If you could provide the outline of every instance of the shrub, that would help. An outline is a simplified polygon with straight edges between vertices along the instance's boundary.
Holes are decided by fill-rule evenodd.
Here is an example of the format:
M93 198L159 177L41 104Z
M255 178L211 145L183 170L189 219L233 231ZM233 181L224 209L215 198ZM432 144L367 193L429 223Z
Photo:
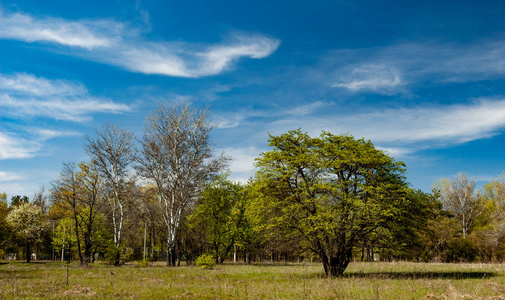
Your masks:
M196 259L196 265L201 266L205 269L213 269L213 268L215 264L215 260L212 254L203 254Z
M138 262L138 266L142 268L148 267L150 262L148 259L144 259L139 261Z
M443 254L443 261L448 262L471 262L475 261L477 252L471 241L462 238L458 238L453 240L449 243L448 248Z

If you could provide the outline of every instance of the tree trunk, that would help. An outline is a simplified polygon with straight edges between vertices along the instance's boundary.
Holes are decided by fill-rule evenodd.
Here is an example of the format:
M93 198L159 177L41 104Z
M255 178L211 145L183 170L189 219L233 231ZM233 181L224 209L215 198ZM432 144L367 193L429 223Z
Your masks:
M26 246L26 262L29 263L31 262L31 246L29 241L27 241Z
M175 253L176 248L175 245L167 245L167 266L171 266L175 267L176 265L176 251Z
M349 250L342 250L337 252L335 256L327 256L325 252L318 253L322 260L326 276L331 277L337 277L342 276L344 272L349 264L352 258L352 248Z

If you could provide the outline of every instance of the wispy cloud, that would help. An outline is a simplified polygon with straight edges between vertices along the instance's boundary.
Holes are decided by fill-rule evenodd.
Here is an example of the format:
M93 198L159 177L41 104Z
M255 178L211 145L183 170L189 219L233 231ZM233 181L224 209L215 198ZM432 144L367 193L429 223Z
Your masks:
M464 45L453 44L419 43L403 44L380 48L369 49L341 50L333 52L330 59L324 62L333 68L333 78L331 83L332 87L344 88L352 92L370 91L380 93L386 93L399 92L406 85L424 81L441 82L465 82L483 80L496 78L505 74L505 41L499 40L483 40Z
M65 130L63 131L44 128L33 128L28 130L30 131L30 132L38 137L38 140L43 141L54 138L61 137L79 136L82 134L81 133L74 131Z
M347 74L341 74L339 80L331 86L336 87L345 88L353 92L362 91L371 91L383 93L386 93L394 91L403 84L400 76L400 72L396 69L385 65L364 64L351 67L351 71Z
M311 103L294 106L288 109L273 107L269 109L260 110L246 109L237 112L220 114L217 115L217 122L220 128L224 129L227 128L232 128L240 126L244 121L254 117L265 118L276 118L286 116L307 116L319 111L335 106L334 102L316 101Z
M116 43L120 40L120 34L123 29L123 24L107 20L93 21L68 21L57 18L51 18L37 19L25 14L16 13L10 14L0 11L0 38L19 40L27 42L49 42L69 46L82 47L90 50L99 47L108 47Z
M21 179L19 178L21 177L16 174L10 172L6 172L0 171L0 182L2 182L16 180Z
M6 107L8 115L16 117L46 117L58 120L63 120L77 122L83 122L91 119L90 113L122 113L130 111L130 106L123 104L115 103L111 101L91 98L78 99L58 98L45 100L41 99L21 99L17 97L12 97L5 95L0 96L0 107Z
M316 135L323 130L328 130L333 133L350 133L359 138L364 137L387 147L397 148L404 145L401 151L413 151L407 149L413 147L432 148L457 144L493 136L505 127L505 99L479 99L470 104L429 106L395 109L390 109L365 113L346 115L324 115L307 117L301 120L285 117L273 122L268 127L276 134L300 127L311 134Z
M254 176L255 165L254 167L255 160L260 154L262 150L254 146L249 147L229 147L221 149L226 155L228 155L231 159L229 166L229 170L231 171L231 179L236 180L242 183L246 183L248 179Z
M206 45L185 43L165 42L126 41L113 47L106 48L93 52L81 53L84 57L105 63L118 66L133 72L164 75L177 77L196 78L206 76L215 75L232 68L239 59L245 57L256 59L267 57L277 49L280 43L278 40L261 35L252 35L241 33L235 33L230 36L229 40L219 45Z
M33 127L17 126L17 132L10 132L0 128L0 160L5 159L22 159L31 158L37 156L43 147L45 142L51 139L59 137L79 136L82 134L77 132L68 130L62 130L43 128Z
M84 85L70 81L64 80L50 80L43 78L38 78L32 74L18 73L10 75L0 74L0 92L4 93L8 93L12 95L48 96L68 96L83 95L87 93L87 89Z
M380 150L387 154L397 158L400 157L406 157L413 153L413 150L408 148L396 147L384 147L379 146L375 147L379 150Z
M231 147L222 149L224 153L225 153L231 157L231 161L229 167L231 171L235 173L235 172L240 173L249 172L254 169L254 161L259 155L262 151L256 147L240 147L232 148Z
M46 42L70 47L68 54L84 57L88 59L121 67L128 70L141 73L193 78L218 74L231 68L241 58L261 59L270 55L278 48L280 40L263 35L240 32L231 33L227 39L221 43L216 45L195 44L179 42L156 42L146 41L138 36L138 30L130 28L125 24L108 20L88 21L70 21L54 18L38 19L25 14L8 14L0 12L0 38L19 40L29 42ZM126 34L132 30L135 34Z
M297 106L293 108L287 110L282 114L301 116L308 115L312 114L317 111L324 108L326 109L335 105L332 102L316 101L303 105Z
M40 146L38 143L20 138L1 132L0 133L0 159L20 159L32 157L34 156L36 151L40 150Z
M7 75L0 74L0 107L4 107L5 115L17 117L47 117L59 120L63 120L79 122L89 120L92 113L122 113L130 111L131 108L127 105L113 102L107 99L99 99L88 95L86 87L79 83L61 80L51 80L43 78L39 78L29 74L17 73L19 74Z

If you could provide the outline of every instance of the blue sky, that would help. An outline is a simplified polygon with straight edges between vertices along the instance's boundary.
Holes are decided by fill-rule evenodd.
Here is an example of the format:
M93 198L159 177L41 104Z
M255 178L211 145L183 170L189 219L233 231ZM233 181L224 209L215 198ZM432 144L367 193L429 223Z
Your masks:
M376 146L408 165L407 179L413 187L428 191L437 179L466 171L481 185L505 172L505 21L505 4L499 1L155 1L1 1L0 6L0 192L31 196L43 186L48 190L65 162L79 162L88 159L83 151L84 137L108 121L141 134L145 115L161 100L187 101L197 108L210 107L212 120L220 125L212 134L216 148L234 158L230 166L233 179L245 180L253 175L253 159L266 150L268 133L277 134L299 128L315 136L325 129L335 134L346 133L372 140Z

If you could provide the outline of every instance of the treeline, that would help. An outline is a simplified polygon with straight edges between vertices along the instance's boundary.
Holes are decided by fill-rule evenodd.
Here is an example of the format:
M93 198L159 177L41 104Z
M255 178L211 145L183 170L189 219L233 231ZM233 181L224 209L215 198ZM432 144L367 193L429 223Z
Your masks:
M25 196L13 196L8 204L7 195L0 193L0 259L33 259L78 260L83 267L98 259L118 266L127 261L166 261L167 265L194 264L196 258L210 253L218 264L226 260L248 263L259 261L277 262L310 260L322 262L327 275L341 275L350 261L395 260L457 262L467 261L502 262L505 258L505 180L499 179L478 189L468 175L461 173L452 179L443 179L436 183L431 194L412 189L405 180L406 166L376 149L371 142L345 135L336 136L324 131L319 137L310 137L299 130L269 138L272 150L261 155L256 162L259 171L246 185L232 181L226 171L227 157L216 153L209 138L213 125L209 122L207 112L181 104L161 104L146 118L143 136L135 137L133 133L110 124L100 127L94 136L86 138L85 149L89 156L89 162L64 164L58 177L52 181L49 192L41 190L30 200Z

